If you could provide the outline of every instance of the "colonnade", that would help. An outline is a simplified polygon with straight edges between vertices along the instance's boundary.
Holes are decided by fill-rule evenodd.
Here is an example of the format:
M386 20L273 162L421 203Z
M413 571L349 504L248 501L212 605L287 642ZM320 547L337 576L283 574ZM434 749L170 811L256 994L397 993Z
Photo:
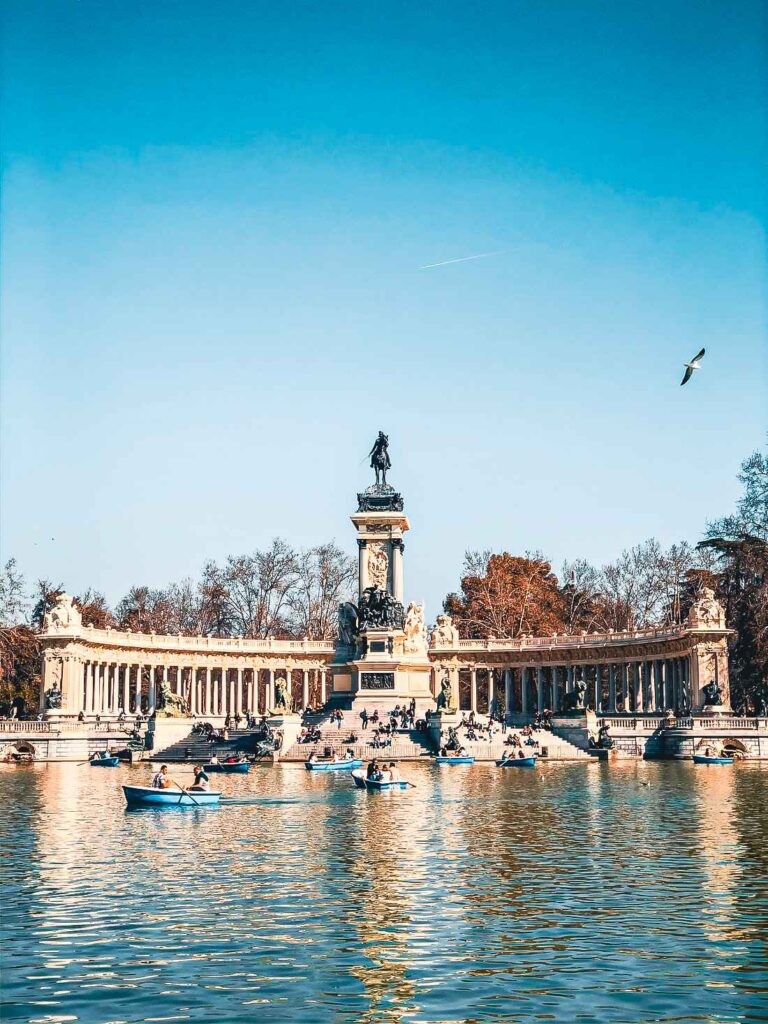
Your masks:
M81 673L80 686L75 690L78 706L70 709L90 715L116 716L122 711L127 714L143 713L150 714L160 705L162 686L167 685L171 693L185 699L190 715L218 717L240 713L258 715L274 708L277 680L282 678L287 686L290 705L303 709L313 703L321 705L327 700L328 681L325 668L302 667L297 670L284 666L203 666L86 660L80 664Z
M563 664L523 666L462 666L459 671L465 673L464 686L460 686L460 708L478 713L497 713L503 708L506 714L530 714L548 709L555 713L564 709L565 695L574 691L578 682L586 685L585 702L600 714L613 714L622 712L645 713L661 712L671 708L678 713L691 710L690 661L688 656L673 657L592 664ZM480 701L481 687L485 700Z

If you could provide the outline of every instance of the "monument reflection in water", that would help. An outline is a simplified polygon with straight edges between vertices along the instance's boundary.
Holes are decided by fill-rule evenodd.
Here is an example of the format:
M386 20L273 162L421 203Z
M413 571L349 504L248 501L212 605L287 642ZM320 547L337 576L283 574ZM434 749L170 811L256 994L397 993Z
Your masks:
M765 922L768 918L768 773L754 765L720 770L686 764L629 762L613 767L595 763L542 765L535 774L499 773L487 765L455 770L408 766L416 788L393 796L355 791L348 781L287 766L224 779L225 790L245 802L208 810L126 812L118 784L143 779L150 770L121 768L107 774L66 764L0 769L4 1021L83 1022L181 1020L213 1022L462 1021L729 1021L767 1018Z

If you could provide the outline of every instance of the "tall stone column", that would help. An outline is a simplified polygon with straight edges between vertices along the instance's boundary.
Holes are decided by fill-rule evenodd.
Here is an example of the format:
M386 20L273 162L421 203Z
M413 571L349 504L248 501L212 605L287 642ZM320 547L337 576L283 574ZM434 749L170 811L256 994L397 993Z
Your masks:
M489 717L493 712L495 704L495 673L493 667L487 667L487 713Z
M359 560L359 597L361 597L368 584L367 555L367 540L358 538Z
M537 666L537 675L536 679L537 693L537 709L540 714L544 709L544 682L543 677L544 671L542 666Z
M268 671L268 688L267 692L268 702L268 709L273 710L275 706L275 669L270 667Z
M236 712L241 715L243 711L243 669L238 666L236 670Z
M594 707L596 715L600 713L602 700L602 667L599 663L595 665L594 701Z
M309 706L309 673L307 669L302 669L302 708L305 709Z
M320 691L321 703L324 705L327 699L327 683L326 670L322 669L320 675Z
M142 673L143 667L140 663L136 665L136 673L134 709L134 713L138 713L141 712L142 679Z
M609 686L608 709L608 714L614 714L616 711L616 665L612 662L609 666Z
M550 709L553 713L557 713L559 709L558 680L558 666L552 666L552 705Z
M641 665L636 660L632 665L633 686L635 697L635 704L634 709L636 713L643 713L644 707L642 680L640 671Z
M395 538L392 542L391 548L392 554L392 576L393 596L398 602L403 603L403 564L404 544L401 538Z
M505 695L504 699L505 709L505 716L508 720L513 711L513 689L512 668L508 667L504 670L504 687ZM527 706L525 690L525 668L521 669L521 708L524 714Z
M477 713L477 668L473 666L470 670L470 678L471 682L470 689L470 710Z
M565 692L570 693L574 691L575 667L569 663L566 670L566 675Z
M150 663L148 677L148 713L150 714L156 709L156 666Z
M89 661L85 667L85 697L84 710L86 714L90 714L93 706L93 687L94 683L93 666L93 662Z

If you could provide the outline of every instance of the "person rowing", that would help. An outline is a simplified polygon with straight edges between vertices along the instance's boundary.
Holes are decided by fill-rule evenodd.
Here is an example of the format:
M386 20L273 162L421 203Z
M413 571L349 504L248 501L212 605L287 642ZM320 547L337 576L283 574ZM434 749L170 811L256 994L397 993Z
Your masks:
M209 782L209 778L202 765L194 765L194 783L191 789L202 791L206 791L210 789Z

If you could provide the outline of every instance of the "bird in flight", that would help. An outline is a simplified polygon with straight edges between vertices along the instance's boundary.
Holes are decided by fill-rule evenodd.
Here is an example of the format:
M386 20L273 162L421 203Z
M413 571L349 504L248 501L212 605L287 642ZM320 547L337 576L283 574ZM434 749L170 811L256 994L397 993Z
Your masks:
M688 363L684 364L686 367L685 373L680 386L685 385L692 375L694 370L699 369L701 365L701 360L705 354L705 348L702 348L694 358Z

